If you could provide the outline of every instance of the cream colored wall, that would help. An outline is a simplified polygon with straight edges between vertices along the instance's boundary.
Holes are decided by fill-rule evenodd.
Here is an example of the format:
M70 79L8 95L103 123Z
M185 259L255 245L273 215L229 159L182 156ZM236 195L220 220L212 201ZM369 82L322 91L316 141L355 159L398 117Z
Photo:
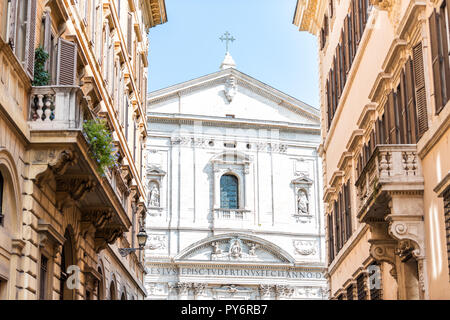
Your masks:
M337 165L353 131L357 128L357 121L364 107L369 101L369 94L379 73L383 71L382 66L393 40L397 37L394 24L397 28L411 1L395 1L390 11L373 8L369 20L375 18L375 25L371 28L367 25L357 51L357 55L352 65L330 132L326 130L327 126L326 105L327 100L325 87L328 75L340 36L343 22L349 8L350 0L335 1L334 17L330 21L330 32L324 50L319 51L319 67L322 119L322 134L324 138L324 186L327 187L333 174L338 170ZM434 136L450 118L450 106L446 106L439 116L435 115L430 54L429 49L428 26L425 19L425 24L421 34L423 38L426 80L429 129L418 143L419 154L422 158L423 175L425 180L424 202L426 239L427 276L426 283L430 299L450 299L450 288L443 204L442 198L438 198L433 190L450 169L449 129L437 140ZM346 282L369 254L368 234L357 240L346 257L332 264L330 271L331 296ZM397 283L389 274L390 266L383 262L382 272L383 276L383 295L385 299L396 299ZM318 1L316 10L313 14L320 24L328 7L328 1ZM428 1L424 16L427 20L436 2ZM352 192L353 205L356 196L354 186ZM352 215L356 215L354 206ZM309 15L303 19L311 19Z
M450 285L446 234L445 229L444 206L442 197L438 198L436 192L433 190L436 186L445 176L450 170L450 131L448 128L442 137L422 160L424 179L426 180L424 194L425 218L426 256L428 257L427 266L429 293L429 299L450 299ZM449 102L445 108L449 111L450 105Z

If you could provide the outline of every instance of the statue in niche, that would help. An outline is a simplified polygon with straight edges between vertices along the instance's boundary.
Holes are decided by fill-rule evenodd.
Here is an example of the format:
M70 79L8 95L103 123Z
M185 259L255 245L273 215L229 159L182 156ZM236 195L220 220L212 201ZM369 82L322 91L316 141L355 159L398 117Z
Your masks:
M234 241L230 248L230 255L234 258L238 258L242 256L242 249L238 240L234 240Z
M150 194L149 198L150 206L153 207L159 207L160 205L160 197L159 188L157 184L155 183L153 183L150 189Z
M213 250L213 254L222 254L222 250L219 247L219 243L217 242L213 242L212 244Z
M305 190L302 189L298 191L298 197L297 202L298 210L298 214L309 214L309 202L307 194Z
M256 245L255 243L251 243L250 246L249 251L249 255L254 256L256 255Z

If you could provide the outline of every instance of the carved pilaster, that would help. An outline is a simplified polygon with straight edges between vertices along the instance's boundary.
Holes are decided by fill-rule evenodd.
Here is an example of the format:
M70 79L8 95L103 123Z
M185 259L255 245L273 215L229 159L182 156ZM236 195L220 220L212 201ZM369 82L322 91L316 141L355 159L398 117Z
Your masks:
M392 267L389 273L397 280L397 273L395 261L395 255L397 243L395 240L372 240L372 239L368 241L371 245L370 250L370 254L376 261L381 262L385 262L389 263Z

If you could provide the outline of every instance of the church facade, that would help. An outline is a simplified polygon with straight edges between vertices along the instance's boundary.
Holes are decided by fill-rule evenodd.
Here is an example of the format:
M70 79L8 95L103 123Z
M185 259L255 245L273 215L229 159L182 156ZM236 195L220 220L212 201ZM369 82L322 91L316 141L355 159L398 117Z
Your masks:
M228 52L220 71L180 84L151 93L148 97L147 111L148 133L146 148L146 184L148 195L146 230L149 235L145 252L147 273L145 283L148 299L327 299L325 272L324 227L321 200L321 163L317 150L320 140L320 118L318 110L238 71Z

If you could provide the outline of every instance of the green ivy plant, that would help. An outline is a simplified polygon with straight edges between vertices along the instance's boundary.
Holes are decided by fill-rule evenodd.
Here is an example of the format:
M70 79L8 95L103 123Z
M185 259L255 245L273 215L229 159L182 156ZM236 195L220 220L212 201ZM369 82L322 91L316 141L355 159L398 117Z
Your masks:
M34 75L34 80L33 78L32 85L35 86L45 86L49 84L50 78L48 71L45 70L45 64L49 57L49 54L42 48L44 47L39 46L35 51Z
M90 146L91 153L94 159L98 165L98 171L103 177L105 174L105 170L110 169L118 165L118 157L117 150L114 146L112 136L108 128L105 120L101 119L102 120L85 120L83 124L83 133Z

